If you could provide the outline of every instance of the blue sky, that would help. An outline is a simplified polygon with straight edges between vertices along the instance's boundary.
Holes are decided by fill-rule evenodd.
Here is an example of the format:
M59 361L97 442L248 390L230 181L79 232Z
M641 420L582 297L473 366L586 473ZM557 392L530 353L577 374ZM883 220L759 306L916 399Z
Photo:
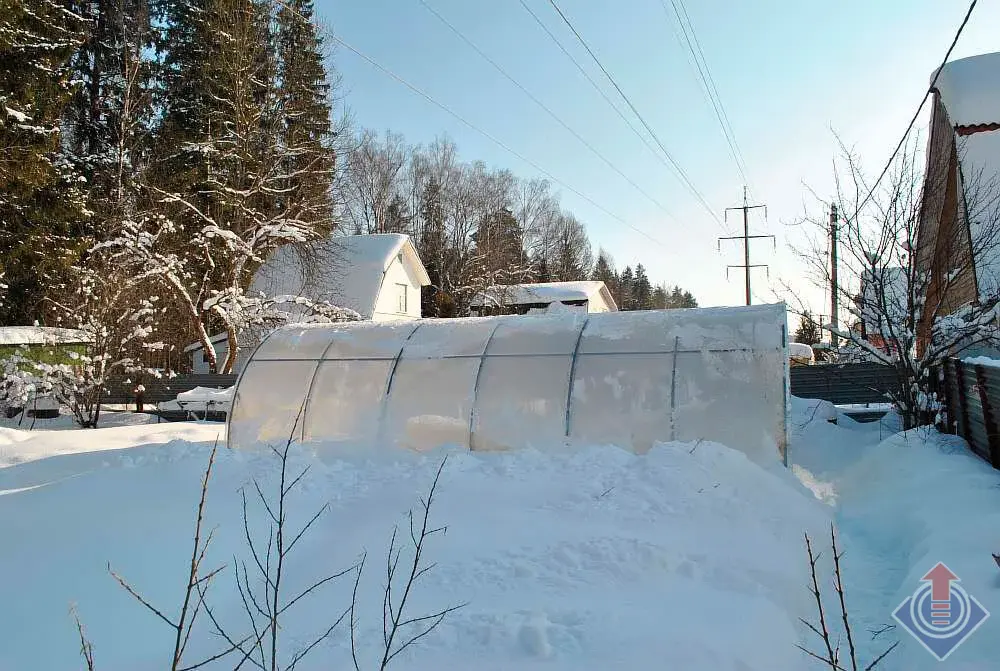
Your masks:
M558 184L564 205L586 223L593 243L609 251L619 267L642 261L652 279L688 287L704 306L743 303L743 280L739 270L726 277L726 264L742 262L738 243L724 243L720 254L715 237L728 234L684 187L675 174L646 148L516 0L425 0L670 212L661 210L570 134L415 0L316 0L319 18L340 37L657 241L637 233ZM788 246L801 242L802 230L791 226L813 202L806 185L825 196L831 192L837 132L877 172L894 148L968 7L960 0L724 0L686 0L686 7L746 163L752 198L768 205L768 218L751 214L751 232L776 234L777 250L767 240L755 243L752 263L771 263L770 277L757 270L753 276L756 302L782 297L781 279L794 286L822 313L823 292L809 287L801 262ZM560 0L559 4L715 212L741 204L743 183L672 15L659 0ZM444 133L456 142L464 160L482 160L527 178L542 174L346 50L338 48L332 62L343 77L345 99L360 126L403 133L410 143L425 143ZM952 58L1000 50L1000 2L980 0ZM524 0L617 103L616 95L547 0Z

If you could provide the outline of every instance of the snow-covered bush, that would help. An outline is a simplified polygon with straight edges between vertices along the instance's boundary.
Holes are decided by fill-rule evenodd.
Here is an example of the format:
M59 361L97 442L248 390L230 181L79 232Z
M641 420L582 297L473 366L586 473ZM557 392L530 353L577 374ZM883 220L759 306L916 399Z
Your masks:
M82 331L89 345L84 353L70 352L73 363L35 364L34 368L45 380L52 395L70 410L81 428L97 428L102 405L112 377L141 373L159 377L164 372L144 362L144 354L159 349L163 344L156 339L156 319L165 312L158 298L147 294L148 284L142 276L136 276L105 262L100 254L92 254L85 264L74 268L74 285L67 288L64 296L51 302L58 319L65 325Z

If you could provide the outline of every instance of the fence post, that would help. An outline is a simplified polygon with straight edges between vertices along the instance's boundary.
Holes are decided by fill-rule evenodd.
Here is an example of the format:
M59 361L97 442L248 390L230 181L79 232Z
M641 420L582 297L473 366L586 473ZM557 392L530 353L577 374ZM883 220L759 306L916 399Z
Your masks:
M968 405L966 397L966 384L965 380L964 365L959 361L954 362L957 383L958 409L958 414L956 414L956 431L958 435L968 440L968 430L969 424L968 409ZM961 422L957 421L961 416Z
M984 423L986 428L990 461L994 468L1000 469L1000 437L989 397L986 375L983 365L975 365L976 378L983 414Z
M947 433L953 434L957 432L957 418L956 399L950 384L949 377L949 369L954 366L951 359L946 358L942 365L943 380L939 380L939 384L943 392L946 411L946 419L945 428Z

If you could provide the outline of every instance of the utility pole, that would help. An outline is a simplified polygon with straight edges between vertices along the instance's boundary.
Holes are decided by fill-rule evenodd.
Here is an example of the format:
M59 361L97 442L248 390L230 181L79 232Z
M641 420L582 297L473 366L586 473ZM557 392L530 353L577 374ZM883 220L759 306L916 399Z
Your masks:
M725 212L727 222L729 211L742 210L743 216L743 235L717 238L721 250L721 241L728 240L743 240L744 264L727 265L727 276L730 269L735 268L741 268L745 270L745 293L746 305L751 305L751 284L750 273L752 268L767 268L767 264L750 264L750 241L759 238L771 238L774 244L775 239L774 235L749 235L749 211L753 209L764 208L766 218L766 205L748 205L747 200L747 190L744 185L743 194L743 206L726 208Z
M838 294L839 290L838 277L838 253L837 249L838 233L838 211L836 203L832 203L830 213L830 246L831 310L831 323L832 327L831 338L831 346L836 349L839 345L839 337L837 333L839 329L838 308Z

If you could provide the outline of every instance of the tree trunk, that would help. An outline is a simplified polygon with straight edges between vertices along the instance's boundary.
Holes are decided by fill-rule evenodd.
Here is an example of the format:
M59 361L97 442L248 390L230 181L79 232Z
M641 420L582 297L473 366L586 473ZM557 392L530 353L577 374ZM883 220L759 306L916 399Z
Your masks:
M238 336L235 328L231 326L227 328L227 339L228 341L227 354L221 370L221 374L231 374L235 364L238 347Z

